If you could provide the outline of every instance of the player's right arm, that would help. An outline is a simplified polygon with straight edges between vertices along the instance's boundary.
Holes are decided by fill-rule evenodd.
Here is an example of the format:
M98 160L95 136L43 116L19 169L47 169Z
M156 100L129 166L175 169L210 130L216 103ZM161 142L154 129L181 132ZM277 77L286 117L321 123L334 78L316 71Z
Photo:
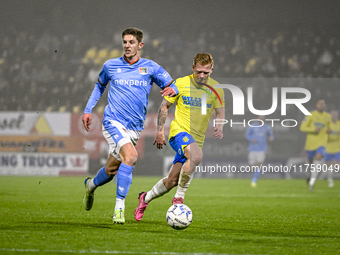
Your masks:
M312 115L308 115L310 116L306 116L304 120L302 122L300 126L300 131L302 132L311 133L315 133L319 132L318 128L315 128L314 123L313 125L313 120Z
M248 142L252 143L254 139L253 136L253 129L250 127L246 130L245 137L248 141Z
M164 126L168 115L168 111L171 105L173 104L168 101L164 97L163 100L160 106L158 111L157 124L157 131L154 143L152 144L155 145L155 143L158 149L162 149L164 144L165 145L166 145L165 141L164 130Z
M101 72L100 71L99 77L92 92L85 108L84 113L82 117L83 125L87 132L88 131L89 131L91 123L92 116L91 114L93 109L100 98L104 92L106 88L106 86L109 81L106 71L105 64L104 65Z
M82 119L83 125L87 132L88 131L89 131L91 123L92 117L91 113L84 113L82 117Z

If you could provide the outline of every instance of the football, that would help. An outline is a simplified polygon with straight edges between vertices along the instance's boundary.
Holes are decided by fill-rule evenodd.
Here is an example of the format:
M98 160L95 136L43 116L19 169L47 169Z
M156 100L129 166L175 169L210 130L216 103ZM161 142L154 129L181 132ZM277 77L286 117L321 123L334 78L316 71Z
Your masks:
M181 230L186 228L191 224L193 217L192 211L191 210L187 205L183 204L176 204L171 206L168 210L166 214L166 219L169 226L177 230Z

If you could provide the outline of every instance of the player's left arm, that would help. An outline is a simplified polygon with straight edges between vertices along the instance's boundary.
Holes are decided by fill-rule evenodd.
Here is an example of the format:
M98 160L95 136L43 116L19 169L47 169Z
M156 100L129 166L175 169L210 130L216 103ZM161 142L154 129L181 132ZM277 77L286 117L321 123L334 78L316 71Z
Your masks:
M249 141L247 142L252 142L253 138L252 137L252 128L250 127L248 127L245 133L245 138Z
M178 91L176 85L173 84L173 82L170 82L172 83L167 86L162 90L160 92L163 97L166 96L167 96L171 97L176 95L177 93L178 95Z
M223 131L224 121L220 121L222 122L218 122L214 128L214 133L213 135L215 139L222 139L223 137ZM225 118L225 111L224 107L219 107L221 108L215 108L216 119L220 119L224 120Z
M175 83L168 72L165 69L154 62L154 70L157 70L153 73L152 80L162 89L160 92L163 97L165 96L169 96L170 97L175 96L179 92Z
M300 125L300 130L301 132L305 132L309 134L316 134L321 130L316 129L313 123L313 115L308 115L310 116L305 116Z

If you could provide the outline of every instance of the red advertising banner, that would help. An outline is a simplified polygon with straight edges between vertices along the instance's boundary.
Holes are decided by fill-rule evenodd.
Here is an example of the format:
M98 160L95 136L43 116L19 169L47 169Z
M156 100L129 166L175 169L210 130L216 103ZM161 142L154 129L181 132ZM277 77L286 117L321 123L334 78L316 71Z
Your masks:
M0 136L0 151L3 152L84 152L83 147L83 141L77 137L67 137L61 136L63 137L53 136Z
M72 114L71 119L71 137L78 139L82 144L82 152L87 152L92 160L93 158L106 157L108 153L108 144L103 136L102 131L102 122L103 114L92 113L92 119L89 132L87 132L83 126L82 119L82 113L78 114ZM143 133L137 144L136 149L138 153L138 158L143 160L144 154L144 144Z

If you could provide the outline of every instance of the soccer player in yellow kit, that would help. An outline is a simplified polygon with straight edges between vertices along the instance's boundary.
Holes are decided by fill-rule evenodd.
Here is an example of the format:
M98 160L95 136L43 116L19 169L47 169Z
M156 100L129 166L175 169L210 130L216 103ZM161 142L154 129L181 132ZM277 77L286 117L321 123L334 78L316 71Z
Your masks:
M318 99L316 103L316 110L312 111L310 115L306 116L306 117L302 122L300 127L300 131L307 133L307 136L305 145L305 149L308 155L309 170L310 172L309 178L307 179L309 186L310 190L313 190L316 179L318 174L317 169L318 169L317 165L322 163L321 161L325 155L325 147L327 143L328 137L328 131L331 120L330 114L324 111L326 105L324 99ZM311 167L311 164L314 164L314 167Z
M168 176L158 181L150 191L139 193L139 203L135 211L135 220L140 221L149 202L167 193L174 187L178 185L176 193L171 204L183 204L183 199L193 177L195 167L199 165L202 159L202 150L206 131L213 112L215 110L216 119L225 119L224 102L224 93L222 88L215 88L216 81L210 78L214 65L213 59L211 55L207 53L200 53L195 56L192 68L194 74L177 79L175 83L179 91L177 95L173 97L164 97L163 101L159 109L158 114L157 132L154 143L161 150L165 144L164 126L167 116L169 107L176 102L175 118L171 123L169 137L169 143L176 153L173 163ZM222 139L223 135L223 124L218 124L214 129L214 139ZM206 97L207 104L203 106L202 101L202 96ZM206 110L206 115L202 114L202 108Z
M340 122L338 119L338 112L336 111L332 111L330 112L331 116L331 120L332 120L329 127L329 132L328 139L326 147L325 161L327 165L328 171L327 170L328 185L330 188L334 187L333 176L333 171L340 168L335 168L334 165L337 164L339 165L340 159Z

